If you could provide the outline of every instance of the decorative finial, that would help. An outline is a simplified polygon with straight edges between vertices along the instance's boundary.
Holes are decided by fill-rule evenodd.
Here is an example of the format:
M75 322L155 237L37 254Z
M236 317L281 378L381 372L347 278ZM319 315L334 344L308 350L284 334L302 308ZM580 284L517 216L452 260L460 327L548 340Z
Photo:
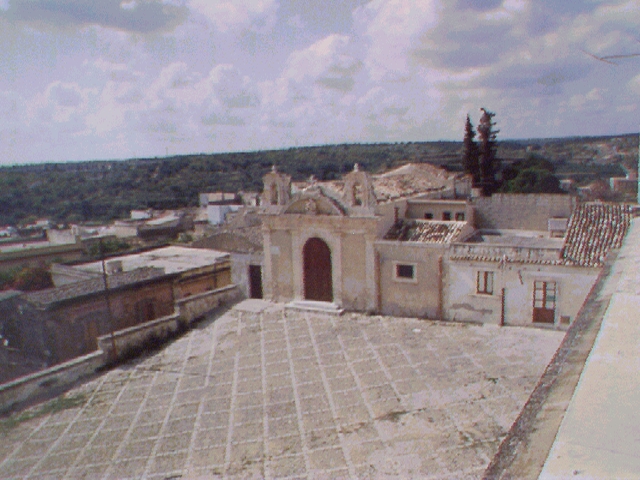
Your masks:
M271 172L274 173L278 173L277 170L276 166L274 163L272 166Z
M355 162L353 170L354 172L358 172L359 170L359 165L360 164L356 163Z

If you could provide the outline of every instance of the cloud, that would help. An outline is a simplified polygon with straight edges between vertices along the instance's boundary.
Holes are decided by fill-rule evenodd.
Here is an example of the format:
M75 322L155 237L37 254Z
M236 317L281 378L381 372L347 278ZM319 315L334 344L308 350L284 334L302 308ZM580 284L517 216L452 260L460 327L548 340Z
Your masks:
M137 33L147 33L172 29L185 18L186 11L184 7L170 4L157 0L134 0L130 1L112 0L11 0L8 8L2 15L13 21L28 23L36 27L60 27L64 28L94 25Z
M331 89L347 92L352 89L355 81L354 77L362 67L362 63L355 55L351 46L349 36L334 34L320 40L305 49L291 53L287 63L283 76L290 80L298 83L315 84Z
M364 63L371 77L375 80L396 80L405 78L411 67L408 54L419 35L438 25L444 7L439 0L373 0L366 5L358 8L354 11L354 18L356 33L364 38L367 49L367 53Z
M277 0L192 0L188 3L191 10L205 17L221 32L225 32L237 29L248 29L263 33L270 31L273 27L276 21L276 16L278 8L278 4Z
M222 64L213 68L209 74L209 79L214 94L226 108L232 109L254 107L260 104L260 96L257 89L248 76L243 76L233 65L227 64Z
M81 87L77 82L68 82L56 81L49 84L41 94L35 96L30 103L29 108L31 115L37 122L52 123L67 123L71 121L82 122L82 115L87 107L90 95L96 93L91 89Z

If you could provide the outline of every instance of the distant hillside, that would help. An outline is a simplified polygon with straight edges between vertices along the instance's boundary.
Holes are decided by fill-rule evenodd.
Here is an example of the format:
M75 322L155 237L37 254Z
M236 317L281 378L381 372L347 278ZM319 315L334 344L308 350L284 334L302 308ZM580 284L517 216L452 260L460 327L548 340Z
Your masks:
M388 144L354 144L293 148L282 150L234 153L186 155L162 158L31 165L0 168L0 225L15 224L32 217L47 217L62 222L100 221L127 217L131 209L149 208L166 209L197 205L199 191L261 191L262 177L274 164L298 181L314 175L320 180L334 179L351 170L356 162L369 172L376 173L409 162L426 162L440 165L452 170L461 170L462 143L441 141ZM505 164L525 157L528 149L551 160L556 166L558 175L575 177L582 183L595 179L624 174L624 167L636 168L638 153L638 134L620 136L518 140L503 141L499 143L498 155Z

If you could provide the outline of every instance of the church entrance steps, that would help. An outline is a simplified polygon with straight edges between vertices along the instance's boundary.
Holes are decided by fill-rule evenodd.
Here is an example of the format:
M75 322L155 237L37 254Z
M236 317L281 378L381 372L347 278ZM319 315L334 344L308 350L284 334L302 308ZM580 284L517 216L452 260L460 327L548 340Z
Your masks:
M304 311L318 313L323 313L331 315L340 316L345 311L333 302L326 302L310 300L295 300L285 305L285 309L289 310Z

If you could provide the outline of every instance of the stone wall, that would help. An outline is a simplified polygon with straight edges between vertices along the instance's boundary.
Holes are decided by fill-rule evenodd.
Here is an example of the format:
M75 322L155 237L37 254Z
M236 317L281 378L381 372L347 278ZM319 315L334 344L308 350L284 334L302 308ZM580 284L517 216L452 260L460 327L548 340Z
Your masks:
M476 227L480 229L515 229L545 231L548 229L548 219L554 217L569 218L573 210L577 205L577 198L569 195L557 194L495 194L490 197L481 197L473 199L473 205L475 209L475 219Z
M220 306L232 303L240 298L241 293L236 285L231 284L219 289L213 291L207 292L182 299L176 301L176 308L179 313L181 320L189 324L200 318L205 314Z
M0 386L0 412L8 411L13 407L28 401L33 401L50 395L57 389L63 390L80 379L92 375L96 370L104 365L105 361L104 352L97 351L89 354L12 381Z

